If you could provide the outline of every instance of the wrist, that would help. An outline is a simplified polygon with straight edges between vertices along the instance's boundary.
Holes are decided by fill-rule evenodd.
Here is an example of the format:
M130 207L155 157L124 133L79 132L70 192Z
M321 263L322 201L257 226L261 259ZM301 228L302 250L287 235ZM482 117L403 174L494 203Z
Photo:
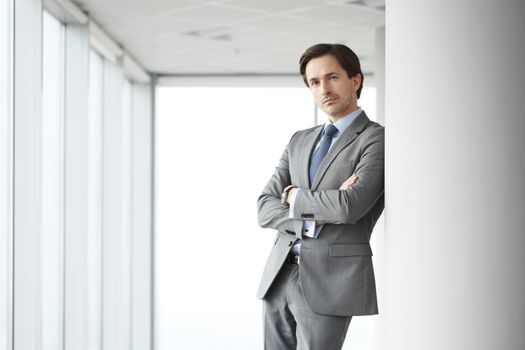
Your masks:
M281 195L281 203L284 205L288 206L290 202L289 203L290 193L296 188L292 185L290 185L285 188L284 189Z
M290 206L292 202L292 200L294 200L295 195L298 190L299 192L299 188L295 187L294 187L288 191L287 202Z

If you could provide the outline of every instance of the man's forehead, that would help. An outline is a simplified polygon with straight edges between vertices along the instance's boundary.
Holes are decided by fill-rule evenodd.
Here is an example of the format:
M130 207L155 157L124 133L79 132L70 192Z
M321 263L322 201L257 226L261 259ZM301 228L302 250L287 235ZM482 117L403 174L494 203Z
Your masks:
M336 58L332 55L325 55L313 59L308 62L305 68L306 76L310 78L318 76L324 76L332 74L340 74L343 69Z
M310 72L310 73L307 71L305 72L307 80L311 80L324 78L337 75L337 76L344 75L344 71L342 69L334 70L325 70L321 69L321 71L315 72Z

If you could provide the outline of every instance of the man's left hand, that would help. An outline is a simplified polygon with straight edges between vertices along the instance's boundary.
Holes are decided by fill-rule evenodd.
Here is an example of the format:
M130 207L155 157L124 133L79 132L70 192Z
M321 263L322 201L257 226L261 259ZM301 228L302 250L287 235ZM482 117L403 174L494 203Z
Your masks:
M288 191L287 199L286 200L288 204L292 204L290 203L291 201L292 195L294 192L300 190L297 188L292 188L292 189Z
M338 189L341 191L349 189L352 185L356 183L358 179L357 175L354 172L354 174L341 184L340 188Z

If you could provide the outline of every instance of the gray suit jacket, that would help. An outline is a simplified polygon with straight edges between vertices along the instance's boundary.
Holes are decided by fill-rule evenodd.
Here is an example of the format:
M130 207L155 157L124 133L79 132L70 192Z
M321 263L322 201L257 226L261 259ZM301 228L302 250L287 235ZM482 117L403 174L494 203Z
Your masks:
M287 146L273 175L258 200L258 217L260 226L279 230L265 267L257 296L263 299L280 270L291 247L298 238L303 239L300 252L299 277L305 299L315 313L346 316L355 315L366 315L378 313L375 283L369 240L374 226L384 207L384 128L378 124L369 120L363 111L343 133L332 147L321 164L315 179L310 187L308 175L310 155L324 127L320 126L297 132ZM294 207L293 219L289 219L289 208L280 204L280 195L283 189L290 184L300 188ZM301 236L302 225L305 220L327 220L316 240ZM340 185L354 173L359 177L357 183L347 190L339 191Z

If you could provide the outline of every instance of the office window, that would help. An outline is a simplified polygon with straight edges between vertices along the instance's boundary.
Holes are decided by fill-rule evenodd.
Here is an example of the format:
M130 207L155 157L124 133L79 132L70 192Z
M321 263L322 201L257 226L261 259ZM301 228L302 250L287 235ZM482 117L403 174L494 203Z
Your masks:
M132 166L151 174L151 164L145 156L135 159L133 149L151 149L149 133L136 132L141 138L134 139L132 132L132 115L141 115L140 127L151 125L151 108L144 109L149 103L149 94L133 94L134 85L125 80L123 66L108 62L89 50L89 26L68 23L67 27L42 9L42 1L0 1L0 220L0 350L16 347L31 349L56 350L73 348L122 350L131 348L131 325L135 326L133 337L148 345L151 328L145 329L140 322L131 322L132 313L138 319L147 317L151 302L146 293L151 290L149 247L137 245L132 253L132 231L137 233L139 244L151 238L149 215L139 215L141 227L137 230L131 223L132 208L151 210L151 202L133 203L151 195L150 188L142 186L143 180L138 176L132 184ZM132 259L134 263L146 262L139 277L133 275ZM14 46L9 41L9 23L16 24ZM139 294L132 291L132 283L143 288ZM15 52L15 65L10 62L11 45ZM141 197L135 197L132 188L141 188ZM16 14L16 20L9 20L9 13ZM17 84L10 85L13 73ZM17 9L10 13L8 3ZM7 103L14 98L14 109ZM12 296L13 285L17 296ZM152 186L147 177L144 182ZM151 325L148 318L144 324Z
M310 92L304 88L169 88L157 89L156 144L156 211L157 215L156 268L156 350L183 349L225 349L232 350L257 349L262 347L262 306L255 296L262 270L275 236L275 231L262 229L257 224L256 201L278 162L284 148L295 131L313 126L315 122L315 108ZM352 321L353 334L352 345L346 344L344 348L374 349L372 336L378 332L373 320L364 319ZM365 88L359 103L371 119L375 119L375 88ZM326 119L324 113L319 111L317 121L321 125Z
M63 242L64 238L63 219L64 212L63 208L64 158L64 66L64 26L57 20L46 12L43 13L43 75L42 116L41 132L42 142L41 148L42 156L41 199L41 231L42 235L41 244L42 322L42 349L47 350L62 350L63 328Z
M157 350L182 349L217 349L240 350L260 348L262 336L261 315L261 304L255 297L258 282L275 234L272 230L263 230L257 226L256 199L272 173L288 140L297 129L311 127L314 122L314 106L308 90L301 88L158 88L156 130L157 238L156 247L157 275L156 295L157 331Z

